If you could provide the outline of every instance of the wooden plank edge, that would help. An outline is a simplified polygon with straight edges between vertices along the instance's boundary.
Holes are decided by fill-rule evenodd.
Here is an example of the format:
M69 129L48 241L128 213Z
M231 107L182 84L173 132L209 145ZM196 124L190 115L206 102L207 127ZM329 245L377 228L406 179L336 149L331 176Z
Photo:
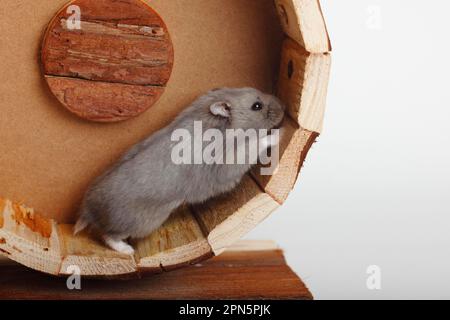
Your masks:
M322 6L320 0L317 0L318 4L318 8L320 12L320 14L323 20L326 36L326 37L328 41L328 51L326 52L330 53L333 51L333 47L329 31L326 21L325 16L323 12ZM325 53L324 51L323 53Z
M207 240L207 235L201 227L190 206L183 206L174 212L168 220L154 233L145 239L137 240L135 257L138 262L138 268L146 273L151 272L156 272L158 267L162 271L168 271L180 268L180 267L197 263L199 260L203 260L213 256L212 251Z
M167 250L151 256L141 258L138 263L138 269L146 273L154 271L159 268L163 271L178 269L183 266L194 264L209 257L213 256L211 248L206 238L197 240L182 246Z
M305 48L305 50L311 53L326 53L332 51L332 46L322 9L319 0L274 0L275 4L280 20L283 29L287 37L290 37L300 45Z
M27 207L16 204L9 200L4 199L0 199L0 213L1 217L0 234L0 253L10 259L33 269L52 275L57 275L62 261L57 232L56 231L56 224L53 220L49 220L42 217L32 209Z
M283 42L278 81L277 95L287 107L287 113L299 124L301 128L318 133L322 132L325 113L329 79L331 71L331 55L327 53L313 54L308 52L294 41L288 38Z
M10 232L4 230L0 230L0 255L1 255L8 259L16 262L29 268L49 275L58 276L60 268L62 262L62 258L59 254L59 252L47 251L43 247L38 245L34 242L24 239Z
M275 241L271 240L260 240L246 239L242 239L231 246L225 251L230 252L244 252L267 251L274 251L281 250L279 246Z
M280 158L278 167L272 176L262 176L258 173L261 167L255 167L255 169L250 172L251 176L261 189L275 200L278 204L282 205L287 200L289 195L295 186L297 182L307 156L311 148L318 138L319 134L315 132L311 132L300 128L295 129L290 128L289 136L284 139L290 138L284 150L280 150ZM294 121L288 117L287 122ZM283 183L283 188L278 187ZM303 141L306 136L306 141Z
M280 206L271 196L262 191L258 184L253 179L249 174L250 178L258 189L260 190L260 193L241 206L239 209L230 215L223 221L215 226L208 234L207 239L213 253L217 256L221 254L227 249L247 234L263 221ZM198 220L201 221L200 214L198 211L194 210ZM203 226L204 229L207 230L207 226Z
M0 199L0 255L34 270L54 276L65 277L73 273L73 267L79 267L80 276L93 279L129 279L176 269L213 257L212 250L206 238L183 246L164 251L153 257L145 257L138 261L132 256L128 257L120 254L113 256L67 254L59 226L54 220L44 218L27 207L15 204L9 200ZM51 225L51 233L48 240L42 238L38 230L28 230L28 226L12 219L16 207L34 213L29 222L42 221ZM161 262L157 266L150 267L144 262L155 259ZM15 233L20 227L20 232L27 232L27 238ZM52 242L53 246L44 245L40 243ZM14 222L18 226L13 226Z

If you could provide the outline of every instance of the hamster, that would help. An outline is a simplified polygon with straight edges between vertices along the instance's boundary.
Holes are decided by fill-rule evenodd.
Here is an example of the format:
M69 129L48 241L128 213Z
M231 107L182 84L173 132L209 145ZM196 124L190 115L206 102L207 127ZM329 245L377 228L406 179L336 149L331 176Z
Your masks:
M75 235L87 228L97 231L109 247L124 254L133 254L134 250L126 241L130 238L137 239L146 237L163 224L169 217L172 212L184 204L200 204L212 198L228 192L235 188L253 165L249 164L206 163L176 164L173 160L173 149L177 143L172 136L178 128L195 135L195 122L201 123L204 130L216 129L225 135L228 129L264 129L269 130L279 127L284 117L284 106L277 98L252 88L223 88L213 90L197 99L170 124L133 147L113 166L93 182L86 192L80 207L79 218L74 231ZM260 150L266 150L276 143L270 134L258 139ZM235 146L231 149L224 145L223 152L240 152L239 148L247 148L246 144Z

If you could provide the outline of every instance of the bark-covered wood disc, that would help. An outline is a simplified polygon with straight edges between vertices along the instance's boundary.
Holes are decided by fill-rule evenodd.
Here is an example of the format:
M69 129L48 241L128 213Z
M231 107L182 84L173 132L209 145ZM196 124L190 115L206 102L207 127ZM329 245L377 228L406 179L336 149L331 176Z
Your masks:
M65 6L50 23L43 41L42 52L42 62L46 80L51 90L62 104L70 111L87 120L102 122L113 122L125 120L137 116L151 107L162 95L172 72L174 56L172 43L166 25L156 12L141 0L75 0Z

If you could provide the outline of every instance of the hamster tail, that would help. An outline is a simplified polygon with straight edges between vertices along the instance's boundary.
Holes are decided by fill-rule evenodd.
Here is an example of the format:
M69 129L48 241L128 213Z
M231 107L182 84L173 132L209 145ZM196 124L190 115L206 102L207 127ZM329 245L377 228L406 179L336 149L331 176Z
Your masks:
M83 231L84 230L89 226L89 223L85 217L86 216L81 216L77 222L74 228L74 235L76 235Z

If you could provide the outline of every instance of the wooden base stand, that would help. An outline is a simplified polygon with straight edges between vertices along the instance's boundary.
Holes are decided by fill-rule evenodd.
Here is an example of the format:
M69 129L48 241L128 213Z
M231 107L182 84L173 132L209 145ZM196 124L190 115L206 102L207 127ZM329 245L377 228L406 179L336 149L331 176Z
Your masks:
M220 299L312 299L312 295L301 280L287 265L282 252L274 243L265 241L242 241L220 256L206 262L186 268L142 279L127 281L106 281L81 279L81 290L68 290L67 285L67 279L54 277L35 272L8 260L0 260L0 299L23 299L44 300L48 299L67 300L92 299L96 300L113 299L178 299L197 300Z

